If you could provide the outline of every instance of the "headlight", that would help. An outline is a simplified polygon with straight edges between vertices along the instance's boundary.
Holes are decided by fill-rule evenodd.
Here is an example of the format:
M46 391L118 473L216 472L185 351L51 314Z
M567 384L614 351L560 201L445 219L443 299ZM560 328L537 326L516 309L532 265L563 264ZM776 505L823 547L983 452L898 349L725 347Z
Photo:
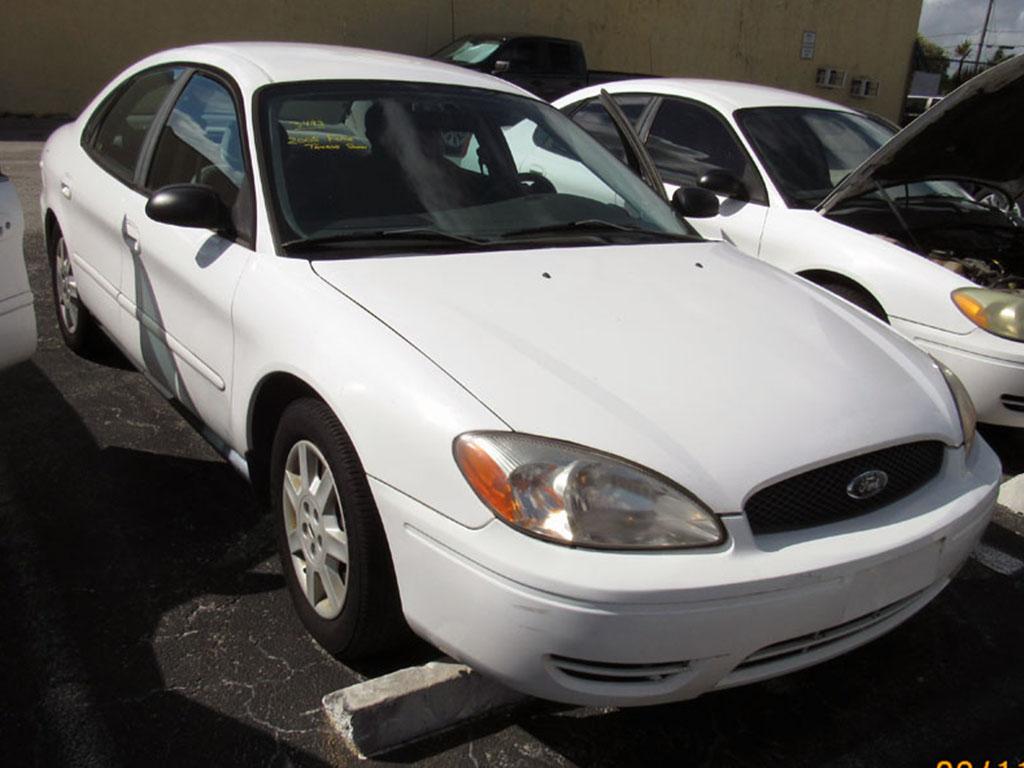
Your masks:
M933 361L944 377L956 404L961 424L966 454L970 453L975 437L977 421L975 408L972 399L960 379L945 365L933 357Z
M609 549L655 549L705 547L721 544L726 535L716 516L683 489L655 473L621 459L568 443L511 432L477 432L460 435L454 442L454 454L460 470L482 501L503 521L531 535L567 545Z
M1024 342L1024 298L1007 291L978 288L963 288L952 291L951 298L960 311L974 323L983 329L998 336Z

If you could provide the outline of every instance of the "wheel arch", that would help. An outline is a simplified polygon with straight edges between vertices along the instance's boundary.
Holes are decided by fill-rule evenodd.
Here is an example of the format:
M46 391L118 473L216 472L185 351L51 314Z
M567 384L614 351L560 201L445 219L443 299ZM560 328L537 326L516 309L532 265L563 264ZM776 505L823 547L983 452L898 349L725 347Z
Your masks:
M311 385L295 374L282 371L275 371L264 376L257 385L251 398L247 418L247 458L250 480L259 498L264 499L269 491L269 476L270 454L278 424L284 411L291 402L308 396L327 404L327 399Z
M821 287L825 287L831 284L837 284L859 292L876 305L881 312L888 318L888 313L875 294L861 283L854 279L841 273L826 269L808 269L795 273L799 276Z
M47 208L44 217L44 244L48 255L52 256L55 245L55 233L61 229L57 218L52 208Z

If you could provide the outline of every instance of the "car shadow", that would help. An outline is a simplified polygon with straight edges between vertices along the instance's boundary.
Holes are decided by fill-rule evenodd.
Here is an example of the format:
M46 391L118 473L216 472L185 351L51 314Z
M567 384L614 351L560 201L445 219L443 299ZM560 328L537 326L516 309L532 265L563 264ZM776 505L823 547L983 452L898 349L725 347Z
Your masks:
M1004 474L1013 476L1024 473L1024 429L1019 429L985 424L981 424L978 428L984 438L998 455L1002 463Z
M318 758L290 744L302 734L273 726L274 712L255 712L258 686L298 672L271 647L275 635L252 628L247 642L238 643L241 603L249 596L284 595L282 577L260 565L271 555L271 537L249 489L225 464L99 445L71 406L38 367L29 362L0 376L0 607L6 623L0 638L0 730L6 764L65 765L327 765ZM254 727L222 713L240 705L265 727ZM308 720L310 735L322 728L318 711Z

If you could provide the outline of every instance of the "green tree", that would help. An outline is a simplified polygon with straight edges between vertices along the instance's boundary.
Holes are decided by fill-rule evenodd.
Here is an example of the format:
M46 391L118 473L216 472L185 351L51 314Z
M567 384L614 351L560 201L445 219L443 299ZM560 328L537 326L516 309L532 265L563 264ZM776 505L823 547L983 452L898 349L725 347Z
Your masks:
M924 71L934 73L944 74L949 65L949 58L944 48L940 45L918 33L916 43L920 53L921 61L918 67Z

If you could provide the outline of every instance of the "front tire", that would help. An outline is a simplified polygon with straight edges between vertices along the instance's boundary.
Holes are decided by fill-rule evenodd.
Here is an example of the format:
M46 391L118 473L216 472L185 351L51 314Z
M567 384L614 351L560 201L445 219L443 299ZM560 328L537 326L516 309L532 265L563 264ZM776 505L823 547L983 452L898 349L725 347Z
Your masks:
M311 397L295 401L284 410L274 441L271 456L271 509L276 521L278 546L282 567L297 613L307 630L327 651L347 661L383 654L406 642L410 634L402 613L389 548L361 463L342 425L324 403Z
M70 349L79 354L85 352L90 344L90 340L94 332L94 322L90 313L81 302L77 290L77 283L68 247L62 233L57 229L54 233L56 238L50 254L52 287L58 326L65 343Z

